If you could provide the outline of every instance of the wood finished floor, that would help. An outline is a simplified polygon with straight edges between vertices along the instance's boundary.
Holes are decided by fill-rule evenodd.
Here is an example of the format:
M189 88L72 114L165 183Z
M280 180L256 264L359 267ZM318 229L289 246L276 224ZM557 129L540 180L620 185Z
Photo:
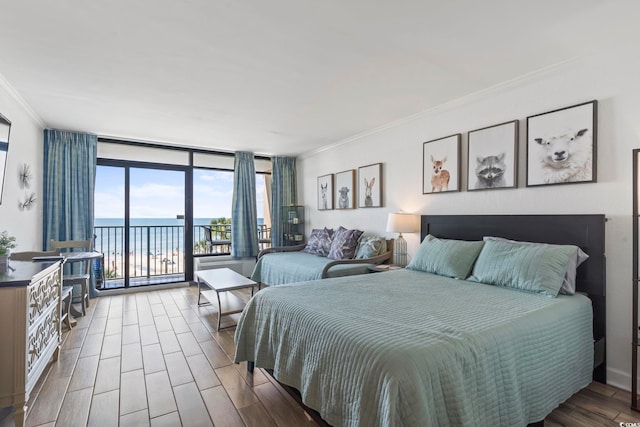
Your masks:
M102 427L115 426L309 426L316 425L281 387L261 370L257 369L253 376L246 374L246 364L232 364L234 328L216 331L217 312L214 306L197 307L197 290L194 286L93 299L87 316L78 319L78 326L66 333L59 361L52 363L37 385L29 407L27 426L98 426ZM545 426L619 426L621 422L640 422L640 415L629 410L630 394L610 386L592 383L553 412L545 421ZM0 427L13 426L13 414L0 418ZM244 299L248 298L248 293L239 293ZM232 319L226 317L223 326Z

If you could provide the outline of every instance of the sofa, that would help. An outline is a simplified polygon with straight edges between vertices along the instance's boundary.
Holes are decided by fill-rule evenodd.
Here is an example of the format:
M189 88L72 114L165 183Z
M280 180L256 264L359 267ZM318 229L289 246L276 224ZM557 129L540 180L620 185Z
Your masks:
M258 254L257 262L252 274L251 278L261 285L272 286L336 277L370 273L369 267L373 265L391 262L393 254L393 239L389 240L378 236L363 236L363 232L359 230L350 230L340 227L335 232L331 229L313 229L307 244L284 247L274 247L263 250Z

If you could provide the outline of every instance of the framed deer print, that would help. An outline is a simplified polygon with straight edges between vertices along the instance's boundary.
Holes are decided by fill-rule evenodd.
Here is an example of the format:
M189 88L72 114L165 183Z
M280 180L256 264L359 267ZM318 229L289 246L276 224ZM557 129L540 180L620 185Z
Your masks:
M508 122L468 132L468 152L467 191L487 189L516 188L517 174L518 120Z
M336 209L351 209L355 208L355 170L351 169L346 171L340 172L335 174L335 188L336 204L335 202Z
M358 198L359 202L358 206L361 208L378 207L382 207L382 162L370 165L361 167L358 168Z
M318 210L329 210L333 209L333 174L330 174L318 177Z
M460 191L460 154L461 134L457 134L430 141L423 143L423 194L428 194L440 192L449 192Z

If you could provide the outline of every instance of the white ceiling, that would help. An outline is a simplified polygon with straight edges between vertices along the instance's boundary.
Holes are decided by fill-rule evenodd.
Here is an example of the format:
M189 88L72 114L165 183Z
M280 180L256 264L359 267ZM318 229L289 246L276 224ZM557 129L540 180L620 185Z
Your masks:
M1 2L0 8L0 73L48 127L92 132L104 136L226 150L247 150L263 154L299 154L312 151L489 87L608 46L635 29L639 15L638 0L424 0L420 1L332 0L172 0L25 0Z

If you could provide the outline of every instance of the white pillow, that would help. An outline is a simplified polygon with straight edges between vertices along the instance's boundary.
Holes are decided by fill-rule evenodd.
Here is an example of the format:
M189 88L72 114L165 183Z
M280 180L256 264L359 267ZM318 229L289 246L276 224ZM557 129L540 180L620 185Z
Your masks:
M484 241L492 240L499 241L504 241L526 245L549 246L571 246L575 248L575 253L569 259L561 289L560 289L559 293L569 295L574 295L576 291L576 275L578 266L588 259L590 255L588 255L578 247L573 245L556 245L544 243L537 243L511 240L499 237L489 236L483 236Z

